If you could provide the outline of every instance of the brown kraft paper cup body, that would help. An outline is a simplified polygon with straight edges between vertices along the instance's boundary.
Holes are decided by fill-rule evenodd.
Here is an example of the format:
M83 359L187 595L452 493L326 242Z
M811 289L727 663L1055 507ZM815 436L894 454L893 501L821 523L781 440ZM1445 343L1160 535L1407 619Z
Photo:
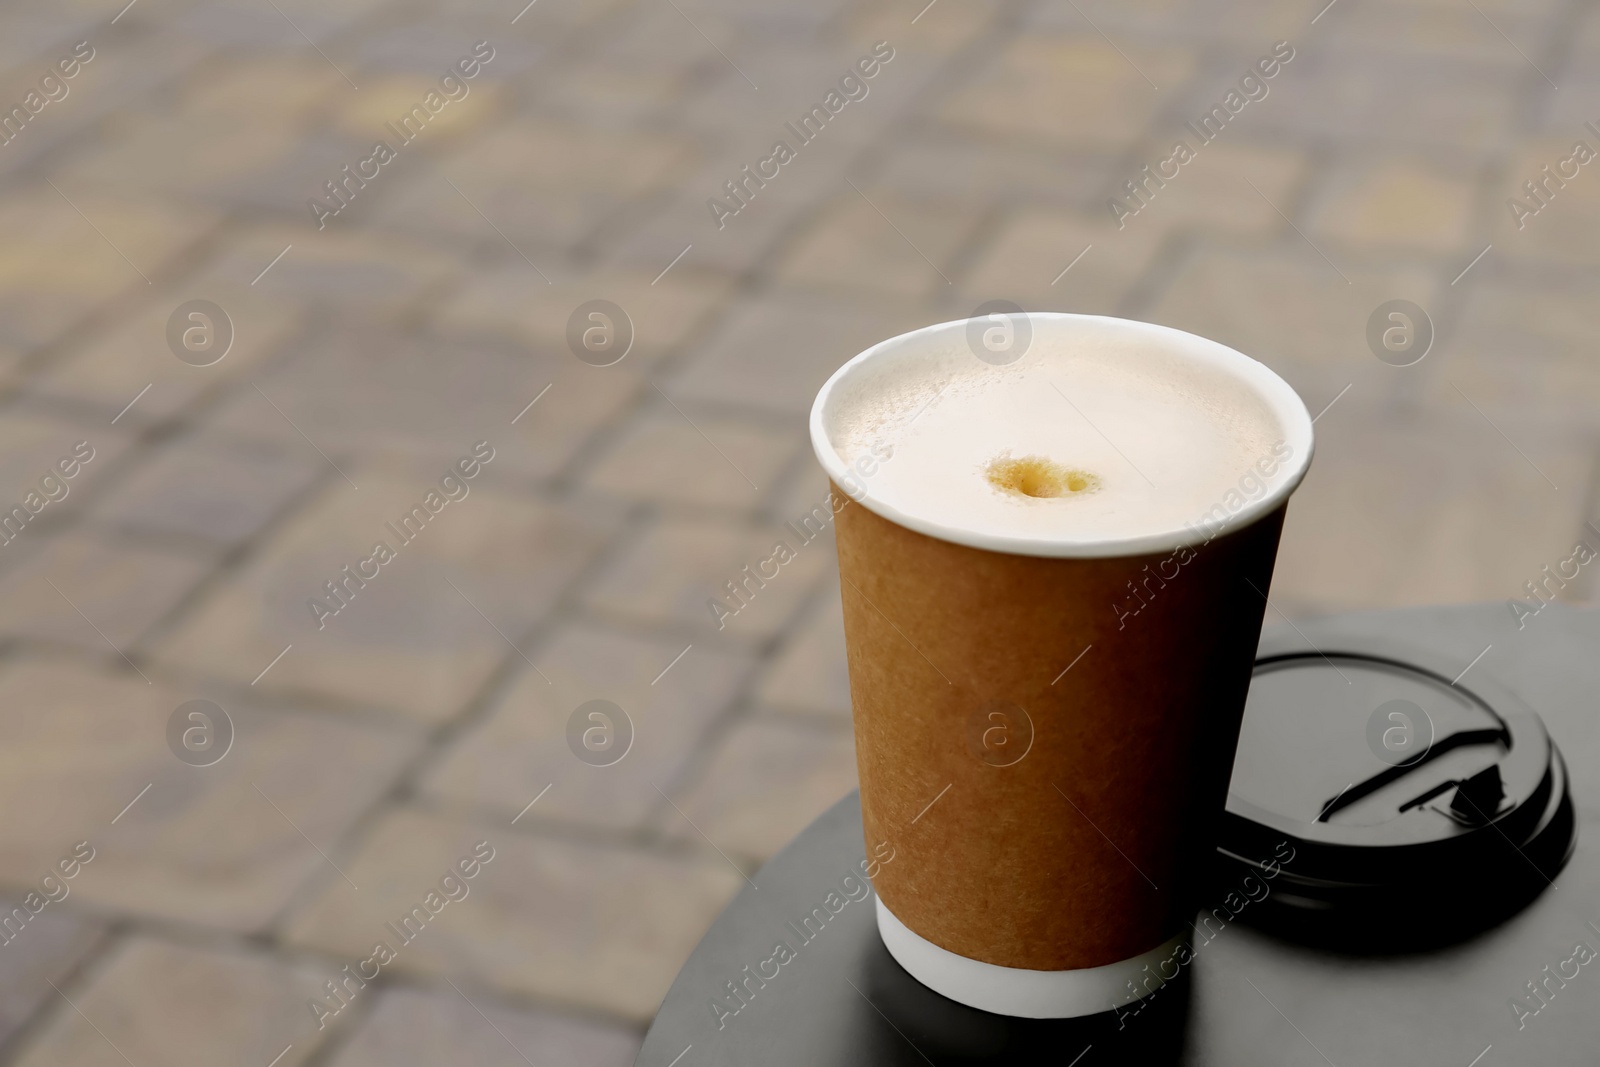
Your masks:
M898 855L873 878L884 905L915 934L960 956L1010 968L1061 970L1103 966L1144 953L1187 929L1226 793L1285 506L1203 544L1136 557L1052 558L1006 554L959 545L914 532L854 503L838 511L836 528L865 838L892 843ZM1031 724L1031 748L1008 767L986 762L968 738L981 735L997 702L1022 708ZM1013 715L1008 761L1028 743L1027 728Z

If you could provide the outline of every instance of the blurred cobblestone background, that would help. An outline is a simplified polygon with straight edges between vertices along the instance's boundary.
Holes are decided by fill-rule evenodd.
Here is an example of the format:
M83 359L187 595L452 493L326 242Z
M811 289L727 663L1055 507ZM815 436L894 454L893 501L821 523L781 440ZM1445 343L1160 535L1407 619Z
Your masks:
M0 105L21 105L80 41L94 53L0 148L0 506L18 505L80 440L95 456L0 547L0 889L22 912L0 945L0 1059L30 1065L626 1064L675 969L745 876L855 782L836 580L829 541L812 543L720 631L705 603L825 493L803 431L809 399L831 369L868 344L913 326L969 315L984 300L1145 318L1213 336L1271 364L1319 411L1317 463L1291 509L1272 603L1292 616L1388 605L1514 598L1598 516L1600 171L1582 166L1519 229L1506 201L1584 142L1600 145L1600 6L1573 0L1067 0L582 0L471 0L57 0L0 15ZM1283 39L1295 58L1119 231L1106 204ZM307 606L482 439L495 458L321 630ZM720 230L706 204L779 139L881 40L894 58ZM358 161L481 40L494 58L319 231L307 203ZM495 858L365 987L343 977L480 840ZM1398 369L1368 351L1367 319L1392 298L1423 305L1438 331L1427 359ZM567 350L568 316L591 298L619 303L637 328L628 357L602 369ZM574 707L611 699L632 717L633 749L611 768L580 763L565 740ZM168 750L168 717L191 698L225 707L237 734L222 761L195 768ZM221 362L196 368L168 350L167 320L195 298L222 306L237 336ZM58 903L23 905L79 840L95 850Z

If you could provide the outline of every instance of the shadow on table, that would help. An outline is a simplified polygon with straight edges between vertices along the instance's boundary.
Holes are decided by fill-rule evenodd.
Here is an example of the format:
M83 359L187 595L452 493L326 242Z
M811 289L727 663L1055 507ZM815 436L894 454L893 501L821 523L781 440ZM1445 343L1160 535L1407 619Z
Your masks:
M1179 977L1150 996L1136 1012L1104 1014L1071 1020L1029 1020L996 1015L958 1004L921 985L897 964L875 936L864 960L865 997L903 1037L891 1059L877 1061L897 1067L999 1062L1014 1065L1048 1064L1052 1067L1092 1067L1096 1064L1138 1064L1155 1066L1180 1063L1189 1013L1191 985L1186 968ZM880 1053L896 1047L885 1044Z

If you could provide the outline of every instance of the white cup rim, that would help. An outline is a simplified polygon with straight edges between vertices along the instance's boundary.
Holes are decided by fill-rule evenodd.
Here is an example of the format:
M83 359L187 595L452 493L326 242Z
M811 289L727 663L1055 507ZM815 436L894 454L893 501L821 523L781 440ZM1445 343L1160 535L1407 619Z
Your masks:
M1111 328L1145 336L1151 343L1231 373L1270 407L1283 429L1283 439L1292 451L1267 491L1231 513L1225 524L1228 531L1242 528L1279 508L1303 480L1312 457L1314 436L1311 416L1298 394L1270 368L1226 345L1174 328L1118 317L1056 312L1024 312L1037 338L1043 328L1057 333L1076 328ZM874 496L869 483L854 500L869 510L901 526L944 541L1007 554L1060 558L1098 558L1149 555L1204 543L1218 532L1198 524L1129 537L1073 541L1064 539L970 531L910 514ZM837 369L818 392L810 412L809 427L813 449L822 468L837 487L861 482L835 449L827 429L828 406L843 384L867 363L913 346L925 346L967 330L970 318L931 325L886 339L864 350Z

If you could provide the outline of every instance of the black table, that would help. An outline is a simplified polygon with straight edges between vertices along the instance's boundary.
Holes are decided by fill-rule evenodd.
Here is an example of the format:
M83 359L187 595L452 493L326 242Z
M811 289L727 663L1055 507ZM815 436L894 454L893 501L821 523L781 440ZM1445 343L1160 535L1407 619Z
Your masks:
M1415 609L1324 620L1312 635L1384 634L1466 665L1491 645L1471 670L1489 673L1538 711L1567 761L1579 827L1578 848L1554 885L1513 918L1442 950L1396 955L1343 955L1278 940L1237 921L1203 948L1181 978L1151 997L1137 1016L1038 1021L993 1016L949 1001L912 980L886 953L876 933L873 897L850 902L769 981L758 987L737 1014L719 1016L713 1001L736 1005L728 986L771 955L777 940L799 941L785 924L811 912L864 857L858 796L842 799L764 867L723 913L686 962L667 994L636 1062L641 1067L907 1065L993 1062L1061 1065L1173 1063L1232 1067L1313 1067L1391 1064L1469 1067L1600 1065L1600 956L1585 964L1568 963L1579 941L1600 953L1600 842L1583 838L1600 809L1600 612L1548 606L1520 629L1507 604ZM1398 892L1391 912L1398 931L1430 901ZM1543 1007L1519 1020L1512 998ZM1529 982L1544 982L1544 999L1532 999Z

